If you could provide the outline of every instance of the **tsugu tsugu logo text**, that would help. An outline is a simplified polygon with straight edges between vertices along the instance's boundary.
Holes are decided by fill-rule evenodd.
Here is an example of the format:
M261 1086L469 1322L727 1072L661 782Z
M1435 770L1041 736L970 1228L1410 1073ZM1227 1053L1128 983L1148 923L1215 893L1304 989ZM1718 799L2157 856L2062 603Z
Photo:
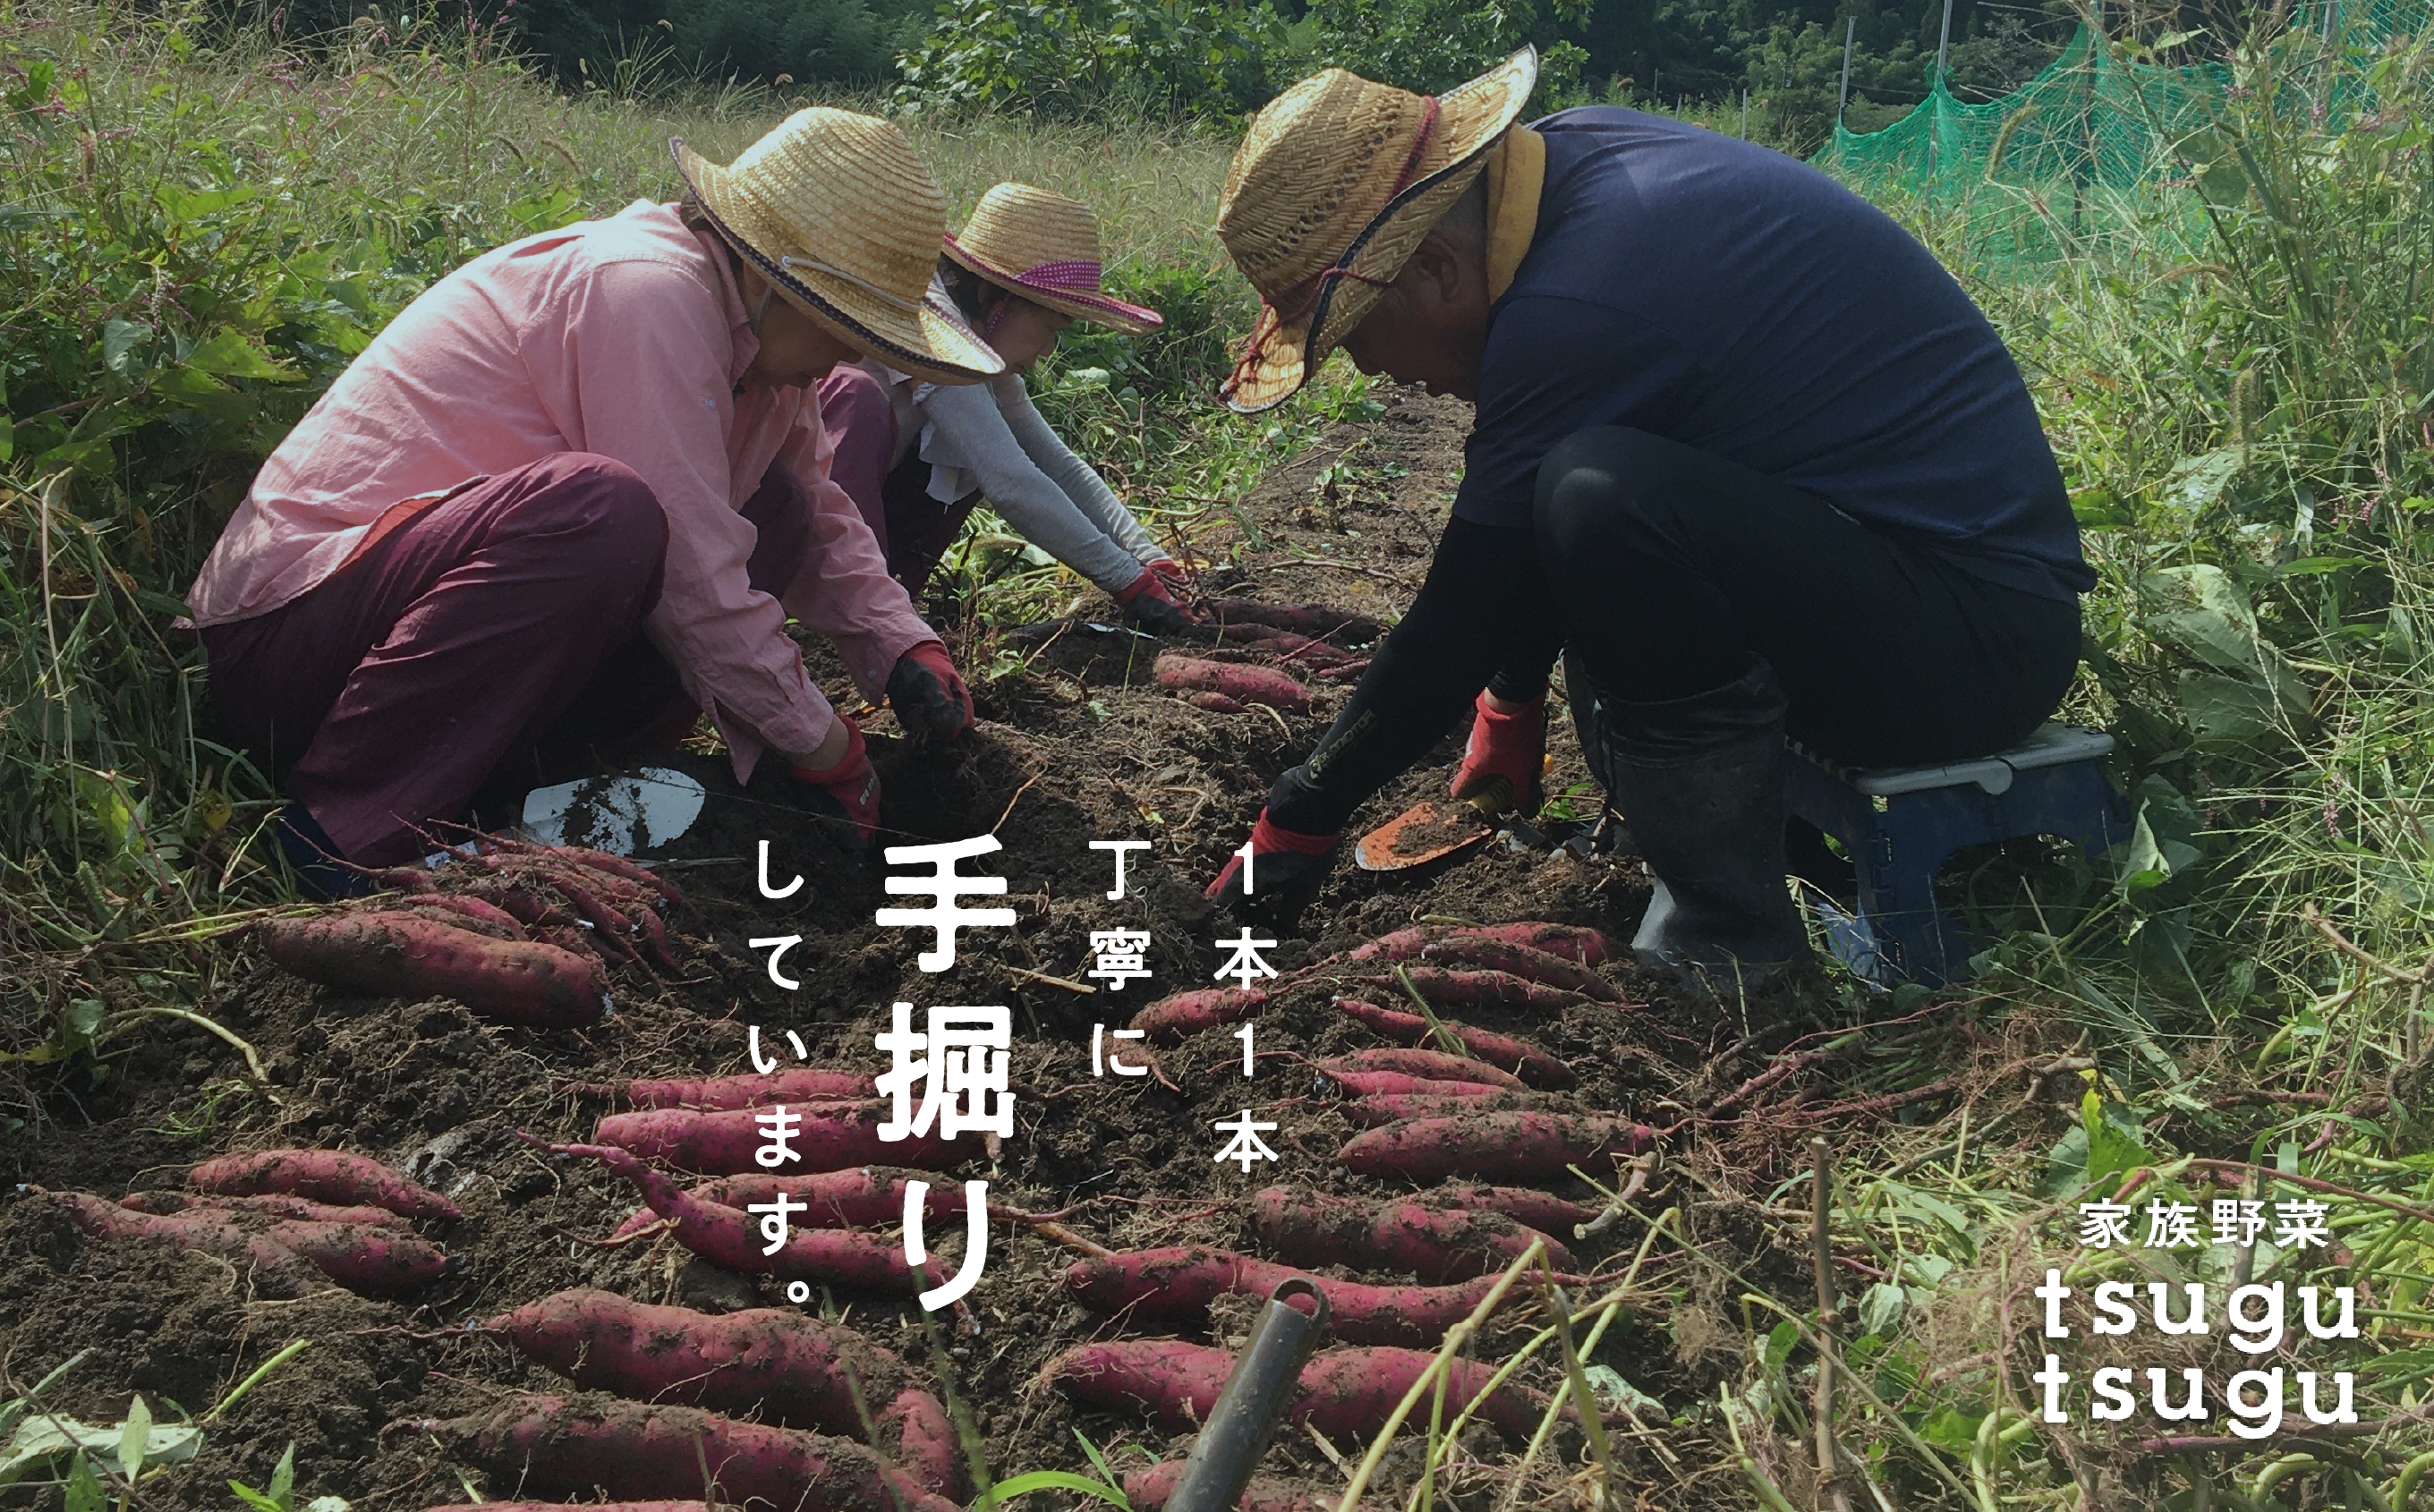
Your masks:
M2065 1283L2061 1268L2049 1267L2034 1294L2043 1302L2045 1339L2119 1341L2111 1349L2094 1344L2085 1353L2112 1358L2075 1372L2049 1350L2032 1379L2041 1390L2043 1421L2058 1425L2084 1418L2117 1423L2143 1415L2164 1423L2206 1422L2220 1417L2234 1436L2261 1440L2281 1431L2288 1411L2320 1426L2356 1423L2352 1371L2321 1372L2293 1363L2312 1342L2358 1339L2355 1288L2264 1283L2213 1285L2203 1282L2104 1280L2078 1286ZM2130 1206L2104 1202L2080 1204L2081 1242L2092 1249L2203 1249L2197 1206L2158 1200L2147 1204L2145 1246L2132 1246ZM2326 1203L2304 1199L2272 1202L2271 1243L2283 1250L2325 1247L2330 1236ZM2233 1198L2214 1201L2209 1217L2215 1244L2244 1248L2255 1245L2270 1225L2263 1201ZM2254 1367L2219 1373L2199 1366L2151 1363L2177 1339L2184 1359L2191 1343L2225 1337L2233 1350L2258 1361Z

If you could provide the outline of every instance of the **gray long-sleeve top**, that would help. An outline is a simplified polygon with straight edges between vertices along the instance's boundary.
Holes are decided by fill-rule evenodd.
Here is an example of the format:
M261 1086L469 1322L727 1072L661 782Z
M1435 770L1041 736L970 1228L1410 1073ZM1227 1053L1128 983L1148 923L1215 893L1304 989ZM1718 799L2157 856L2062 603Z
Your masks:
M873 365L872 369L888 385L900 417L896 462L917 447L920 458L932 465L931 496L950 502L976 487L1010 528L1102 588L1114 593L1136 581L1148 564L1169 558L1097 472L1064 443L1034 405L1021 375L1009 372L977 384L948 386L919 382Z

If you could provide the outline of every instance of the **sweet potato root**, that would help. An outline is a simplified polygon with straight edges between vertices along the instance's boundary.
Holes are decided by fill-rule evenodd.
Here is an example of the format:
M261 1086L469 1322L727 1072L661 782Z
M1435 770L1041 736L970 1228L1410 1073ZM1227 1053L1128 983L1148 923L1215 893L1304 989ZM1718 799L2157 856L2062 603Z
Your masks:
M550 944L493 939L417 914L376 910L267 920L257 927L270 960L305 979L360 994L411 997L445 995L486 1016L515 1024L550 1028L579 1028L598 1021L608 1010L608 984L598 963Z
M1334 637L1356 644L1376 638L1384 629L1379 620L1358 612L1320 603L1272 604L1234 598L1202 598L1196 602L1209 620L1218 624L1256 624L1315 638Z
M205 1210L164 1215L137 1213L87 1193L49 1192L30 1188L65 1207L81 1231L95 1238L161 1240L249 1268L254 1281L272 1296L290 1297L313 1289L321 1280L312 1266L276 1240L240 1226L230 1213Z
M1349 951L1337 960L1353 962L1419 960L1429 944L1469 940L1494 942L1511 944L1564 959L1584 966L1595 966L1608 958L1611 949L1600 931L1586 927L1539 923L1522 923L1492 926L1422 926L1396 931ZM1324 961L1311 968L1335 962Z
M1338 1156L1345 1165L1360 1174L1424 1181L1457 1176L1544 1180L1559 1177L1573 1164L1595 1169L1600 1164L1654 1148L1657 1135L1650 1129L1614 1119L1537 1112L1502 1112L1412 1121L1366 1130L1346 1142Z
M604 1390L637 1401L676 1402L863 1440L875 1429L878 1447L929 1490L948 1498L961 1495L959 1463L942 1405L912 1381L898 1356L846 1328L823 1322L798 1310L771 1308L715 1315L638 1302L607 1291L577 1289L558 1293L477 1324L476 1331L504 1336L523 1353L589 1390Z
M1513 1075L1479 1060L1430 1048L1398 1046L1363 1050L1313 1063L1314 1068L1332 1078L1341 1073L1380 1072L1398 1074L1424 1080L1477 1084L1501 1090L1521 1091L1524 1084Z
M1206 1419L1233 1362L1226 1351L1170 1340L1085 1344L1050 1359L1037 1379L1083 1403L1103 1408L1144 1411L1167 1432L1186 1432ZM1297 1399L1285 1411L1288 1422L1316 1426L1323 1434L1367 1438L1375 1435L1433 1359L1429 1352L1397 1348L1351 1348L1322 1351L1302 1369ZM1480 1403L1478 1417L1514 1435L1533 1433L1545 1402L1509 1384ZM1446 1409L1449 1415L1477 1399L1495 1370L1482 1362L1455 1361L1448 1381Z
M343 1151L314 1149L280 1149L223 1157L194 1166L189 1179L197 1190L220 1196L240 1197L283 1194L341 1206L370 1205L410 1218L462 1219L462 1212L447 1198L412 1181L374 1159Z
M1330 1326L1335 1336L1357 1343L1438 1344L1447 1329L1468 1315L1497 1278L1487 1277L1461 1284L1428 1286L1378 1285L1339 1280L1212 1248L1183 1245L1079 1260L1065 1272L1068 1293L1092 1311L1189 1320L1203 1318L1212 1300L1226 1293L1265 1297L1286 1279L1305 1278L1326 1294L1331 1310Z
M782 1110L797 1119L791 1146L796 1158L782 1166L764 1166L756 1158L765 1144L762 1117L781 1112L779 1107L720 1111L664 1109L608 1115L599 1120L593 1143L617 1146L643 1157L696 1174L721 1176L773 1170L790 1174L841 1170L881 1163L930 1169L943 1167L977 1151L977 1140L956 1143L929 1134L888 1143L878 1138L878 1127L889 1117L887 1105L876 1099L848 1103L814 1104Z
M1459 1008L1498 1008L1559 1015L1576 1011L1590 1001L1580 994L1536 982L1499 970L1459 970L1423 965L1404 968L1400 975L1360 978L1385 993L1398 992L1403 981L1433 1009Z
M267 1225L266 1235L314 1265L331 1280L351 1291L371 1297L393 1298L419 1291L454 1269L454 1260L428 1240L382 1226L284 1219Z
M871 1074L842 1070L795 1068L763 1075L745 1075L701 1079L641 1079L619 1083L579 1083L568 1090L614 1098L626 1108L637 1110L679 1109L724 1111L834 1099L861 1099L872 1096L873 1078Z
M1459 1282L1503 1270L1539 1236L1499 1212L1434 1207L1406 1198L1377 1202L1273 1186L1255 1195L1251 1203L1252 1226L1263 1244L1288 1264L1321 1266L1338 1264L1408 1271L1431 1283ZM1550 1240L1546 1253L1552 1267L1569 1270L1573 1262L1567 1247Z
M1513 1074L1529 1086L1559 1090L1578 1084L1577 1073L1538 1047L1517 1038L1442 1019L1438 1022L1478 1060ZM1420 1015L1357 999L1338 997L1332 1003L1338 1011L1406 1046L1426 1047L1436 1038L1427 1020Z
M1571 1113L1578 1106L1560 1095L1465 1088L1458 1092L1431 1091L1369 1093L1334 1105L1334 1111L1357 1128L1369 1129L1422 1118L1450 1118L1482 1113L1523 1111ZM1431 1083L1424 1086L1442 1089L1450 1083Z
M1257 989L1202 989L1171 994L1149 1004L1134 1015L1128 1027L1144 1031L1152 1044L1175 1044L1206 1030L1233 1025L1257 1014L1269 1003L1268 994Z
M409 1219L385 1209L369 1205L337 1206L306 1198L275 1194L246 1197L218 1197L163 1191L138 1191L118 1199L118 1204L131 1211L163 1215L199 1209L222 1209L306 1221L367 1225L403 1230L411 1229Z
M791 1230L774 1253L765 1253L760 1216L694 1196L624 1148L604 1145L547 1145L550 1152L593 1159L638 1186L653 1211L673 1221L678 1242L714 1264L742 1272L770 1274L781 1279L848 1285L900 1296L937 1287L944 1283L934 1255L917 1272L907 1265L901 1245L859 1230Z
M1305 712L1311 705L1307 689L1285 674L1259 666L1221 663L1163 653L1153 663L1153 677L1159 687L1179 692L1212 691L1245 705L1260 704L1289 712Z
M956 1512L952 1502L927 1491L868 1447L832 1436L729 1419L690 1406L639 1404L592 1393L573 1397L510 1396L482 1416L413 1423L451 1442L526 1493L583 1496L598 1491L624 1498L704 1497L712 1492L727 1506L769 1512L886 1512L899 1504L908 1512Z

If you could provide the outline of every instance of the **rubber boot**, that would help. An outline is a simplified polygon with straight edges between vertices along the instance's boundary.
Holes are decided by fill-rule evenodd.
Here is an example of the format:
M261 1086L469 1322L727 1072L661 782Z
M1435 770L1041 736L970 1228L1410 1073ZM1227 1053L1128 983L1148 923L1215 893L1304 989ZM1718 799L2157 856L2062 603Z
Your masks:
M1759 660L1740 679L1704 693L1655 704L1620 704L1595 698L1584 731L1593 769L1620 812L1655 880L1654 895L1632 946L1641 963L1669 971L1691 986L1729 999L1773 987L1809 956L1807 934L1787 886L1785 697L1769 666Z

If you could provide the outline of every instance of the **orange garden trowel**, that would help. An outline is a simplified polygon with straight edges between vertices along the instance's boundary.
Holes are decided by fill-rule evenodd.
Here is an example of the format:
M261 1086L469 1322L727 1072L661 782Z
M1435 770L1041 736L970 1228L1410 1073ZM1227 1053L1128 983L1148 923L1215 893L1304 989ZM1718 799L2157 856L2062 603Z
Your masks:
M1353 857L1360 869L1376 872L1400 871L1430 864L1478 847L1501 832L1533 848L1544 846L1547 837L1525 822L1515 807L1510 783L1498 776L1463 800L1422 802L1363 836L1356 844Z

